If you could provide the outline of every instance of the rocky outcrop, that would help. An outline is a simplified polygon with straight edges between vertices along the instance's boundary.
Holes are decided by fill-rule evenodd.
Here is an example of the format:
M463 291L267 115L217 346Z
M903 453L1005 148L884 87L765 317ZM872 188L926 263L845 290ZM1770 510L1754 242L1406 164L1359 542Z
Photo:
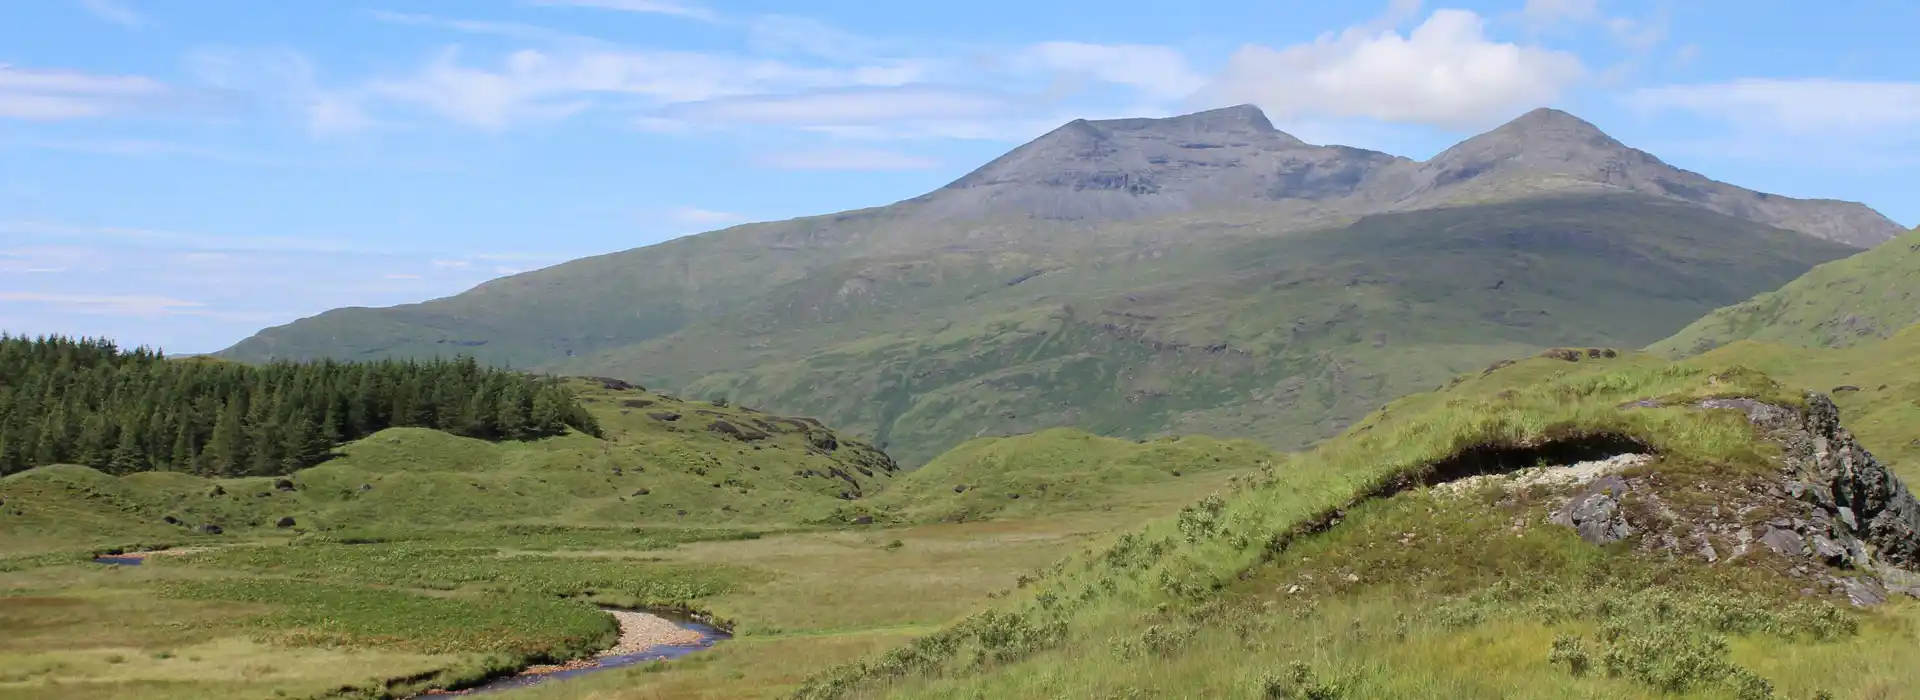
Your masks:
M1751 399L1708 399L1694 405L1701 410L1739 410L1764 438L1782 447L1779 469L1774 475L1720 484L1663 484L1658 473L1628 478L1609 475L1578 492L1548 520L1576 528L1587 541L1603 544L1639 536L1638 550L1696 557L1710 564L1769 554L1784 559L1783 573L1808 582L1802 593L1814 594L1823 588L1864 607L1884 602L1888 591L1920 595L1920 500L1884 465L1879 462L1841 426L1838 409L1826 395L1808 393L1805 408L1779 406ZM1669 497L1675 487L1690 488L1712 497L1682 504Z
M1619 499L1630 489L1627 480L1615 475L1609 475L1597 479L1572 498L1565 506L1554 512L1549 521L1556 524L1575 528L1584 541L1602 545L1624 540L1636 532L1634 528L1627 520Z

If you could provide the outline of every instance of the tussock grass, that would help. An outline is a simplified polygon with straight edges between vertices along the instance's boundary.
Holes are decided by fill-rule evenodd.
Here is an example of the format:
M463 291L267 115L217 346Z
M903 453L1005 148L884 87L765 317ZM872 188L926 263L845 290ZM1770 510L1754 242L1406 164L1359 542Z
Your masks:
M1057 562L1007 605L981 612L905 647L816 676L796 697L1045 697L1070 689L1094 698L1136 687L1151 696L1251 697L1273 677L1272 659L1297 659L1316 671L1284 692L1303 692L1319 679L1353 697L1507 696L1644 697L1656 692L1758 687L1755 672L1732 661L1728 638L1767 632L1803 641L1849 635L1857 620L1830 607L1782 612L1776 602L1789 594L1773 578L1679 563L1658 566L1584 545L1565 531L1512 529L1512 513L1472 505L1442 513L1417 484L1450 456L1484 446L1530 446L1582 435L1619 435L1639 441L1660 456L1650 471L1716 479L1742 478L1770 470L1772 449L1757 442L1744 417L1683 406L1702 397L1746 396L1793 406L1797 393L1747 368L1654 365L1629 356L1612 363L1536 359L1387 407L1335 440L1117 540L1111 547ZM1456 644L1550 608L1545 643L1510 649L1473 662L1478 676L1460 673L1415 649ZM1587 647L1615 671L1579 677L1546 663L1556 639L1583 625L1615 627ZM1597 600L1638 605L1632 590L1670 591L1669 606L1651 614L1580 608ZM1384 644L1371 628L1426 637L1426 645ZM1320 604L1345 606L1361 618L1324 619ZM1489 601L1471 609L1439 604L1475 594ZM1504 372L1533 374L1523 387L1505 381ZM1698 658L1683 670L1665 666L1669 657ZM1420 545L1396 543L1406 531L1419 531ZM1285 592L1299 579L1312 584Z

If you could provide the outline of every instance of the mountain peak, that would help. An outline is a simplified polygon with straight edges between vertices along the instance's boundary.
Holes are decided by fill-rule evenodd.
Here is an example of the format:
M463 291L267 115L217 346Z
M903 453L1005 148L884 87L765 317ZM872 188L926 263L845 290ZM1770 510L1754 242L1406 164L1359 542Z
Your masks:
M1625 149L1625 145L1614 139L1592 123L1565 111L1544 107L1535 109L1465 143L1484 140L1504 141L1519 147L1535 147L1546 144L1557 144L1563 147L1578 145L1608 150Z
M1352 193L1373 171L1403 160L1373 151L1313 146L1276 129L1258 107L1245 104L1169 117L1071 121L989 163L933 193L918 198L924 214L938 218L1015 214L1041 218L1117 220L1177 212L1214 204L1262 200L1338 198Z

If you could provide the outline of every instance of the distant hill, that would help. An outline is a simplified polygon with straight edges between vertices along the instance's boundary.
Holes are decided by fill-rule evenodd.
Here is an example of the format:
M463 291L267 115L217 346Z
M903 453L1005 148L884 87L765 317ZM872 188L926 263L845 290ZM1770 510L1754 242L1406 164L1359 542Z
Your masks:
M1777 290L1767 291L1743 302L1714 311L1670 337L1650 346L1648 350L1668 355L1696 354L1743 339L1810 347L1845 347L1880 340L1920 321L1920 229L1861 253L1819 266Z
M202 533L210 525L225 533L292 528L302 531L410 536L438 527L545 525L597 528L689 525L784 524L814 521L845 522L839 514L851 498L871 494L891 481L897 469L892 460L870 446L811 420L681 399L598 380L568 381L602 428L604 439L576 432L531 441L495 443L422 428L389 428L345 445L332 460L280 477L210 479L176 472L148 472L117 476L75 465L46 466L0 478L0 541L10 545L85 537L162 543L220 538Z
M455 297L385 309L345 308L261 332L219 354L241 360L472 355L485 362L629 379L819 417L870 438L910 466L973 437L1065 426L1130 437L1201 431L1292 446L1325 436L1379 403L1494 359L1561 344L1645 345L1706 314L1894 235L1898 227L1860 204L1784 198L1717 183L1619 143L1580 118L1540 109L1423 162L1353 148L1310 145L1275 129L1256 108L1238 107L1164 119L1074 121L937 190L890 206L722 230L495 280Z
M1071 428L1056 428L1032 434L973 440L947 451L926 465L899 478L865 505L886 517L911 522L957 521L1064 512L1114 504L1130 489L1162 487L1217 471L1249 472L1284 461L1284 457L1255 442L1217 440L1203 435L1138 442L1097 436Z

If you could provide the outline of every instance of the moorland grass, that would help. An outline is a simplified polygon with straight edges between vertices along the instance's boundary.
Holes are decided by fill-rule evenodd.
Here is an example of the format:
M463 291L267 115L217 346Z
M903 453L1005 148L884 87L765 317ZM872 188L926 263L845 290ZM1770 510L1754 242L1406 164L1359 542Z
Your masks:
M1799 404L1798 393L1748 369L1649 364L1637 359L1577 362L1543 358L1526 361L1513 371L1546 373L1522 389L1479 378L1375 414L1344 435L1249 482L1120 538L1113 546L1059 562L1010 603L981 613L889 653L816 676L798 697L1051 697L1063 692L1149 697L1256 697L1260 671L1289 658L1334 665L1312 675L1365 697L1513 696L1644 697L1673 690L1669 675L1687 675L1684 691L1759 693L1756 671L1728 660L1731 648L1720 636L1740 637L1756 628L1703 623L1700 615L1626 615L1607 636L1620 673L1578 677L1547 664L1550 642L1483 656L1462 667L1459 657L1433 654L1486 632L1486 623L1448 632L1439 601L1517 581L1515 594L1483 607L1487 624L1514 626L1535 606L1620 599L1638 583L1672 591L1674 605L1703 606L1796 638L1835 636L1808 631L1852 629L1851 614L1820 607L1780 618L1782 586L1746 573L1721 578L1699 566L1638 567L1634 558L1593 551L1564 531L1514 532L1506 513L1473 518L1395 510L1431 506L1404 495L1375 507L1364 502L1469 447L1532 444L1576 435L1617 434L1639 440L1659 456L1652 471L1718 479L1746 478L1770 471L1772 449L1759 443L1743 416L1678 406L1703 397L1751 396L1786 405ZM1437 630L1421 644L1381 644L1350 617L1295 625L1279 608L1287 587L1270 578L1290 570L1313 572L1334 603L1373 609L1372 617ZM1423 522L1433 539L1418 546L1304 537L1340 515L1363 522L1372 514L1394 529ZM1613 624L1614 616L1565 616L1565 630L1547 623L1547 642L1587 624ZM1353 547L1400 547L1426 555L1367 559ZM1717 598L1705 594L1726 581L1759 581L1737 596ZM1671 654L1699 660L1684 673L1648 662ZM1232 633L1230 620L1270 622L1271 632ZM1320 545L1323 557L1348 563L1326 571L1312 552ZM1623 411L1621 405L1640 400L1654 406ZM1434 587L1421 596L1422 575Z

